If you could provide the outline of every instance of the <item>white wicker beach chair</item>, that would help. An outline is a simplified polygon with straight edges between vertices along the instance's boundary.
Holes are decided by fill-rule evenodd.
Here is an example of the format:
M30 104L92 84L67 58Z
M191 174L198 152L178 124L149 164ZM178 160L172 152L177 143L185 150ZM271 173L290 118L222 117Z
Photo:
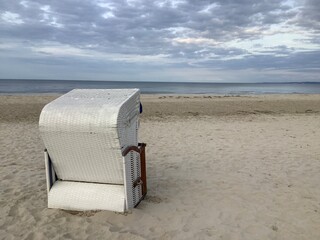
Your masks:
M146 193L145 144L138 144L137 137L140 97L139 89L75 89L51 102L45 106L40 115L39 126L41 136L45 146L45 159L48 199L48 207L61 209L82 211L87 210L108 210L120 212L124 212L138 205Z

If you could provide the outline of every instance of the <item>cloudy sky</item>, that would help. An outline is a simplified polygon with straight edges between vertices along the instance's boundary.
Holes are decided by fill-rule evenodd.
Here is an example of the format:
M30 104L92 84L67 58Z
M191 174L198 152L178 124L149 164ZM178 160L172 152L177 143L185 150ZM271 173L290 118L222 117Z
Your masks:
M320 81L320 0L270 0L266 1L250 0L124 0L21 0L0 0L0 78L104 80L153 81L243 82Z

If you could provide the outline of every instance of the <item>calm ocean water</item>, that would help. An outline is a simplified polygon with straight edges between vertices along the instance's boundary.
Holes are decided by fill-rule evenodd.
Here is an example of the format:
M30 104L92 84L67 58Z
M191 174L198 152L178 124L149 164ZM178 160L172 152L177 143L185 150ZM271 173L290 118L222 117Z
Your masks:
M87 88L91 89L112 88L139 88L143 94L152 94L156 93L165 94L216 94L233 95L268 94L287 94L291 93L308 94L320 94L320 82L316 83L179 83L157 82L126 82L104 81L76 81L54 80L8 80L0 79L0 95L23 94L40 94L61 93L65 93L75 88Z

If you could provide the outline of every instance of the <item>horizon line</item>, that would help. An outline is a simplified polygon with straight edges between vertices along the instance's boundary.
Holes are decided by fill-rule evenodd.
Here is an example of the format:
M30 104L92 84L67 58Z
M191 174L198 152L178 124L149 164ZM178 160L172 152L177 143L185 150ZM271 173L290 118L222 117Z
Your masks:
M120 80L80 80L72 79L74 80L66 79L42 79L20 78L22 79L14 78L0 78L0 81L6 80L19 81L59 81L80 82L117 82L121 83L122 82L126 83L130 82L139 83L185 83L198 84L196 83L205 84L302 84L315 83L319 84L320 80L318 81L301 81L284 82L286 81L278 82L216 82L202 81L204 82L198 81L140 81Z

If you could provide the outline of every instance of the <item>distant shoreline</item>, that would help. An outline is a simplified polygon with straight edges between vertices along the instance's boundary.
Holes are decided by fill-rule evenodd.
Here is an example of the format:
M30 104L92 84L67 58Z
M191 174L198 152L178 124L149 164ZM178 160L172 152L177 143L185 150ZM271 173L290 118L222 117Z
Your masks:
M312 82L286 83L211 83L169 82L127 82L105 81L97 81L45 80L0 80L0 95L43 95L62 94L74 89L96 89L139 88L143 94L196 94L219 95L252 95L275 94L320 94L320 82L310 83Z
M143 83L157 83L178 84L182 83L195 84L320 84L320 80L312 82L313 81L304 81L276 82L208 82L210 81L205 82L197 81L199 82L185 81L186 82L180 81L121 81L101 80L77 80L51 79L0 79L0 81L45 81L50 82L48 81L67 82L93 82L93 83L97 82L101 83L102 82L108 83L112 82L121 83L134 83L138 82Z
M170 97L171 96L191 96L212 97L246 97L263 96L267 96L288 95L298 95L296 96L303 95L311 95L309 96L316 95L320 95L320 93L275 93L247 94L225 94L205 93L181 93L183 94L177 93L154 93L150 92L152 93L141 93L141 95L150 96L166 96ZM37 93L20 93L22 92L14 93L1 93L0 91L0 96L60 96L66 93L67 92L63 92Z
M181 95L177 94L141 94L141 102L143 106L143 113L140 118L147 120L147 119L175 118L199 116L236 116L259 115L281 115L286 114L301 115L320 114L320 94L286 94L264 95L249 95L241 96L185 94ZM41 111L44 106L51 101L59 97L61 94L53 95L22 95L0 96L0 113L1 111L0 121L37 121Z

